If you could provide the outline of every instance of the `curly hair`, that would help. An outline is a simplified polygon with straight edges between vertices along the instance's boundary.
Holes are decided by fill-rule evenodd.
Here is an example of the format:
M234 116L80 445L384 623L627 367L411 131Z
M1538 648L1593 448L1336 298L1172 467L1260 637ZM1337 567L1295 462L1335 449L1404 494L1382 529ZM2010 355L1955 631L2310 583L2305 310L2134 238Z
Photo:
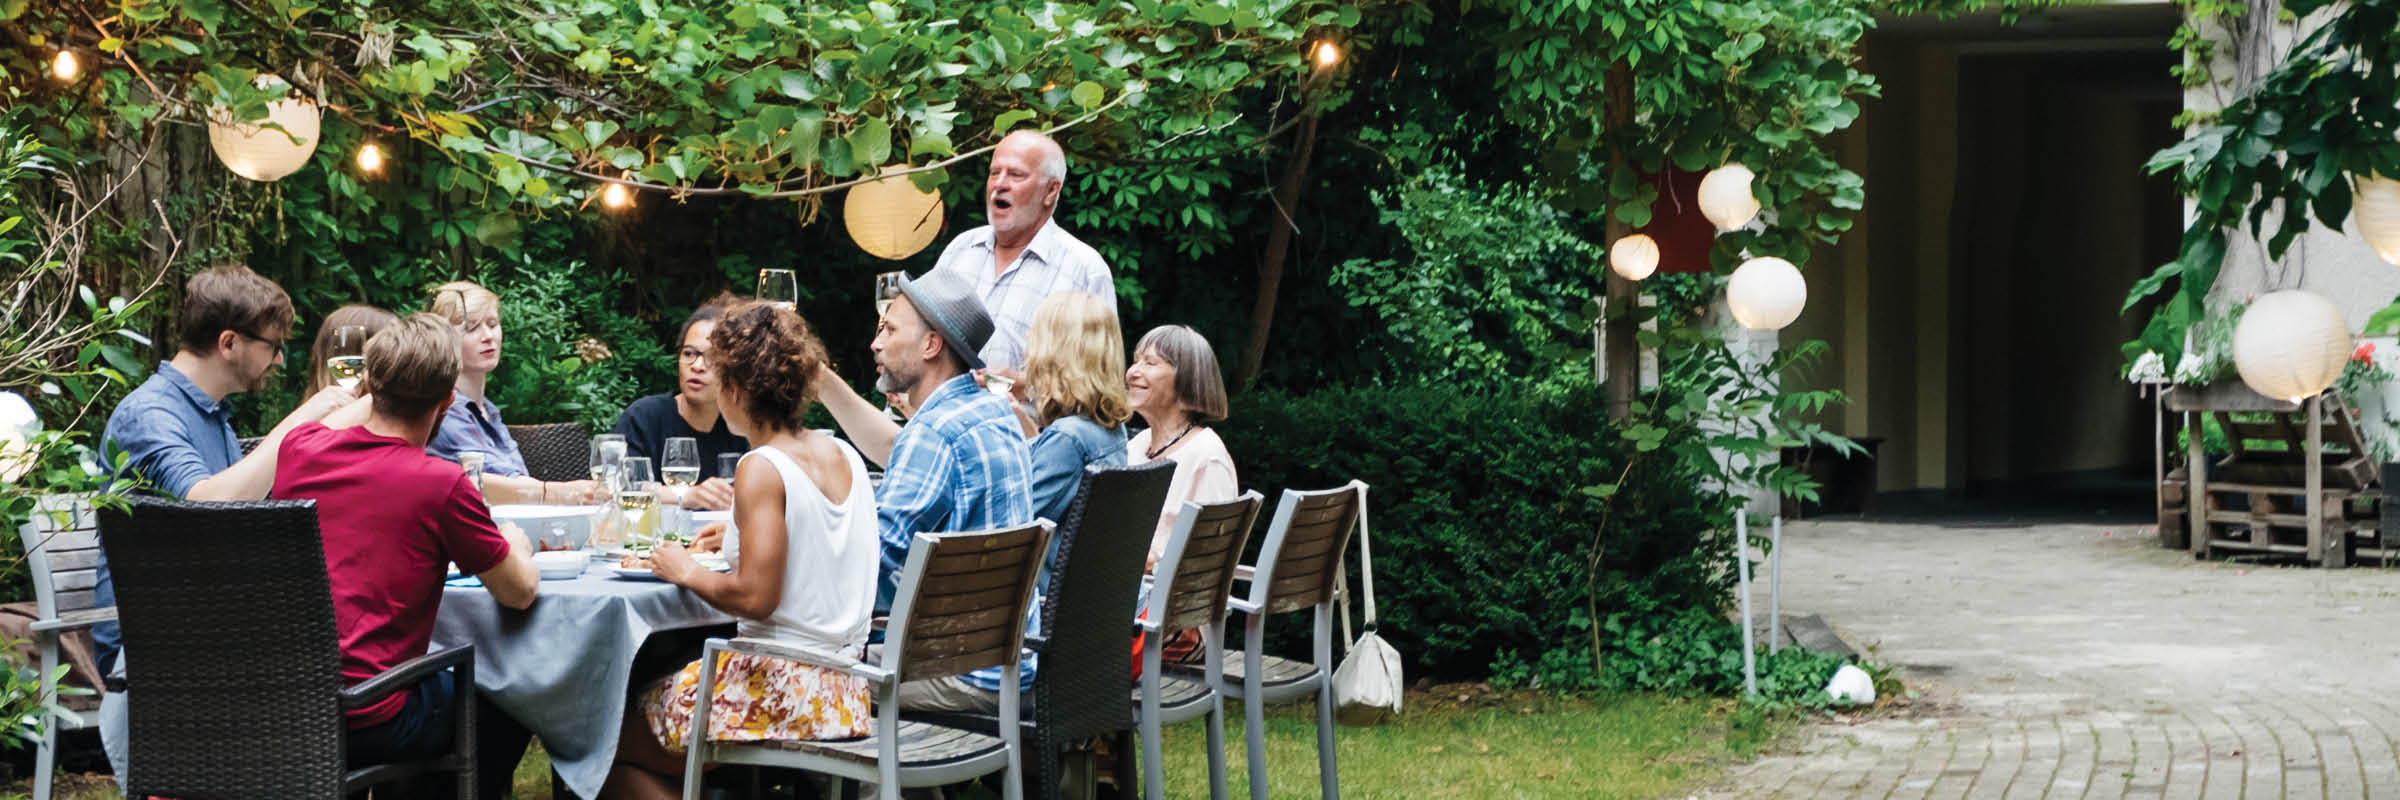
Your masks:
M791 310L770 302L747 301L725 310L710 335L710 366L717 371L721 385L738 389L743 394L743 408L755 424L773 430L796 430L802 427L804 410L814 399L809 390L810 379L829 359L827 351L806 321ZM752 439L763 438L753 431Z

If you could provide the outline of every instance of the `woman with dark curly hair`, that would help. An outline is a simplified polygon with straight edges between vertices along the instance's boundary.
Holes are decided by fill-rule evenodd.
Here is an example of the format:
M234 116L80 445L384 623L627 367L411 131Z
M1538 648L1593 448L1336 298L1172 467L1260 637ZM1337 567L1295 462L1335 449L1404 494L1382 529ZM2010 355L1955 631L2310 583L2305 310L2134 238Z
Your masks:
M669 542L654 550L649 565L664 579L687 588L709 604L738 618L739 636L772 639L827 653L859 657L866 643L879 565L876 509L863 458L846 443L802 425L812 397L808 381L827 360L826 350L799 315L772 303L750 302L726 311L708 338L718 381L718 407L729 427L754 445L737 467L731 537L721 524L704 530L694 549L722 549L731 571L722 574L700 566L684 548ZM850 738L869 733L869 685L854 676L797 662L738 654L719 656L707 735L714 740L741 741ZM605 797L675 797L702 665L696 661L646 690L643 701L629 707Z

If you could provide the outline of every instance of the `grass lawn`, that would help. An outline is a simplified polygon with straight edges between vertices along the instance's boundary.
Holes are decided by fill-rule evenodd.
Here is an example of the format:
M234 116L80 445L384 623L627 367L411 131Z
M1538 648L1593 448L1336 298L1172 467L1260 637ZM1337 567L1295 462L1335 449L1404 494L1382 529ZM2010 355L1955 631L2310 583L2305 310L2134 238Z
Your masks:
M1366 798L1465 796L1508 798L1649 798L1681 794L1715 779L1726 765L1749 758L1792 724L1721 700L1698 700L1636 695L1591 699L1555 698L1535 693L1500 693L1479 687L1459 686L1409 694L1409 714L1380 728L1338 728L1337 749L1344 797ZM1269 792L1275 797L1313 797L1317 789L1312 706L1305 704L1268 709ZM1170 797L1206 798L1205 726L1195 723L1168 729L1164 744ZM1247 769L1239 710L1229 708L1227 764L1230 789L1237 797L1246 793ZM516 772L517 798L548 798L548 760L537 748ZM59 797L75 800L115 798L112 784L104 777L67 776ZM1139 775L1124 776L1128 787L1139 787ZM30 787L22 781L12 788L20 794Z

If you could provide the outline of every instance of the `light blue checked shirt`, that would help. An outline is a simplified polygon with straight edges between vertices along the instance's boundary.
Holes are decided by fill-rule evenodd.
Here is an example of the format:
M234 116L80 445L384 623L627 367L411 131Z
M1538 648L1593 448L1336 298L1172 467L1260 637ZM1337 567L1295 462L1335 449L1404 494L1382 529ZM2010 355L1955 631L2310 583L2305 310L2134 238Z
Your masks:
M970 375L960 375L938 387L897 435L878 496L882 570L875 607L888 612L915 533L962 532L1021 525L1033 521L1029 447L1006 400L980 387ZM998 691L999 670L987 669L970 674L967 680L986 691ZM1035 666L1030 660L1022 668L1022 686L1029 691ZM1029 630L1036 615L1028 614Z
M1047 297L1057 292L1082 291L1102 298L1114 314L1117 307L1115 286L1104 259L1091 247L1062 229L1054 220L1046 220L1025 251L1004 273L996 269L993 230L989 224L969 231L951 240L937 261L934 272L955 271L972 285L994 322L994 332L979 354L988 368L1022 369L1025 359L1025 340L1036 311Z

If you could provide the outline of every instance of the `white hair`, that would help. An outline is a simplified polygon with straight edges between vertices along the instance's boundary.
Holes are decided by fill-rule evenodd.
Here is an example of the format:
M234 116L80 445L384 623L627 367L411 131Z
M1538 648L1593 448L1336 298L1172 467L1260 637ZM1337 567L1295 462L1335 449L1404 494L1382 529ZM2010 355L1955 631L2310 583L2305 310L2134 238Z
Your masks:
M1044 145L1045 153L1038 166L1040 173L1047 179L1063 184L1067 176L1067 163L1062 148L1054 139L1038 131L1021 130L1010 133L1003 139L1022 136L1038 140Z

